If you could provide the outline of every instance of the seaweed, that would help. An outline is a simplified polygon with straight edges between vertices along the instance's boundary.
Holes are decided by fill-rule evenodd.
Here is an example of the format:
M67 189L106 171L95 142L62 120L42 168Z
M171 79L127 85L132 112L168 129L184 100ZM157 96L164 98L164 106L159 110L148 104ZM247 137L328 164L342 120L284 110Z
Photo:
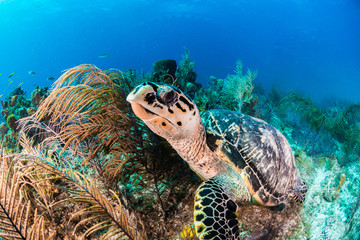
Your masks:
M282 104L289 106L296 112L300 114L302 121L306 122L310 127L312 129L316 131L330 134L333 138L342 143L343 149L345 153L349 153L353 151L360 154L360 104L353 104L343 107L337 107L332 111L319 107L309 98L303 97L293 92L287 96L282 100Z

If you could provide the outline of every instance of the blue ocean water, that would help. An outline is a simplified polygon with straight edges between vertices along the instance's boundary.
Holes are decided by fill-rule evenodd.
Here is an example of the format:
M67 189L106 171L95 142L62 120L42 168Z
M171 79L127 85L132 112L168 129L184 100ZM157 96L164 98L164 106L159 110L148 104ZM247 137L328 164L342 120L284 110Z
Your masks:
M152 63L162 58L181 59L185 47L190 51L192 59L196 64L199 82L206 84L211 75L221 78L233 73L236 61L240 58L246 67L258 71L258 80L267 90L274 86L287 90L299 90L312 96L317 102L326 99L343 99L354 102L360 102L360 2L356 0L291 0L287 1L273 0L209 0L205 1L197 0L105 0L101 1L89 0L0 0L0 94L7 94L21 83L24 88L30 92L38 85L44 86L53 83L46 78L60 76L62 71L83 63L94 64L102 69L115 68L123 70L130 68L140 70L151 71ZM104 58L97 57L103 53L111 55ZM10 83L8 76L15 71ZM28 71L34 71L36 75L30 75Z

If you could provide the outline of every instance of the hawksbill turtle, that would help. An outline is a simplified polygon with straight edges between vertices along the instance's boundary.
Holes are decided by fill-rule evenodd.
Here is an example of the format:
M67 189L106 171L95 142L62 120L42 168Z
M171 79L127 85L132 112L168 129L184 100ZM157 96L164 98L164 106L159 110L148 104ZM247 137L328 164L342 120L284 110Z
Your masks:
M190 166L193 171L205 181L198 187L195 197L194 210L194 223L197 236L201 239L238 239L240 234L237 217L238 203L248 203L271 207L284 205L284 201L290 196L299 202L303 202L307 188L304 182L300 179L292 151L286 138L274 127L262 120L243 114L227 110L214 109L200 113L194 102L179 89L170 85L150 82L146 82L136 87L128 96L127 100L131 105L134 112L154 133L166 139L177 152Z

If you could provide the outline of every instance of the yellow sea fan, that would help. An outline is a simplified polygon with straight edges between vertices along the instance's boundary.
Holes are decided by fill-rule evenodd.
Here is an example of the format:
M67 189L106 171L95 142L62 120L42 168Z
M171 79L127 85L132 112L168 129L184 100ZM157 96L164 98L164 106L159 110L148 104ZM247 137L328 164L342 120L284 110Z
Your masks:
M138 121L134 118L126 101L126 97L132 87L129 79L121 72L115 69L103 71L91 65L80 65L67 71L54 83L53 88L50 94L41 104L33 116L21 120L22 132L32 131L36 128L41 132L41 128L55 129L53 136L45 136L45 141L51 142L56 139L64 144L60 155L70 147L76 152L82 152L86 157L82 163L83 165L91 161L97 166L99 171L111 178L118 178L123 165L131 158L138 158L140 149L144 149L141 145L143 141L142 137L138 132ZM97 162L96 158L103 160Z

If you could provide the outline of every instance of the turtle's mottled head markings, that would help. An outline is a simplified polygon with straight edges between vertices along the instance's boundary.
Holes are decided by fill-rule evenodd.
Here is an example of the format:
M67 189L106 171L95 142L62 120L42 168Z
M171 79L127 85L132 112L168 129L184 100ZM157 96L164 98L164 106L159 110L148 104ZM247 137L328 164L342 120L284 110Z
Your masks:
M150 82L146 82L138 86L128 95L127 100L131 103L134 113L147 124L152 131L166 139L171 138L177 138L179 139L187 137L201 124L200 114L196 106L189 97L188 97L180 90L172 86L164 84Z

